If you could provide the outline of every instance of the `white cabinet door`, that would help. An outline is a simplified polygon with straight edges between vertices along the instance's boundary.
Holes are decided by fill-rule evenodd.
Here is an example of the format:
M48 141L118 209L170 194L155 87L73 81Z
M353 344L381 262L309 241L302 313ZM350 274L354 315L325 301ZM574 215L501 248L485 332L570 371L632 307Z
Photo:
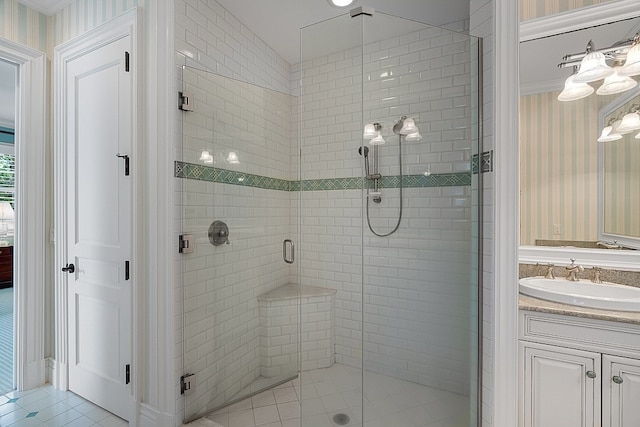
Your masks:
M523 373L520 402L522 413L521 421L522 427L600 427L601 411L601 354L534 343L520 342L521 361L523 361Z
M640 360L626 358L614 356L603 355L603 399L602 403L603 419L602 427L635 427L640 426Z

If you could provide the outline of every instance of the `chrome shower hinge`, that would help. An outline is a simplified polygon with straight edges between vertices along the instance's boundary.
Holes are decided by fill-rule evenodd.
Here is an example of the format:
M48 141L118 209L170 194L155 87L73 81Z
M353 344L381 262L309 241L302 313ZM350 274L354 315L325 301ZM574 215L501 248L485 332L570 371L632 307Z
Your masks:
M190 95L185 92L180 91L178 94L178 108L183 111L193 111L193 107L190 103Z
M185 394L186 392L190 392L194 390L196 385L195 378L195 374L186 374L180 377L181 394Z

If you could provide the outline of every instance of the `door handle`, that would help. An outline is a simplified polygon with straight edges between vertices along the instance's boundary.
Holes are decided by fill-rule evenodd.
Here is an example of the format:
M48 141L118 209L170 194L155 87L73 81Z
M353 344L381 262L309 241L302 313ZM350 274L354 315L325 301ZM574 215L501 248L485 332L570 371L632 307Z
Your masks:
M291 239L285 239L283 242L283 259L286 263L291 264L293 264L295 259L294 250L295 250L294 243ZM289 244L291 248L290 252L290 256L288 256L287 251L287 244Z
M67 264L66 266L62 268L62 271L70 274L75 272L75 268L74 264Z

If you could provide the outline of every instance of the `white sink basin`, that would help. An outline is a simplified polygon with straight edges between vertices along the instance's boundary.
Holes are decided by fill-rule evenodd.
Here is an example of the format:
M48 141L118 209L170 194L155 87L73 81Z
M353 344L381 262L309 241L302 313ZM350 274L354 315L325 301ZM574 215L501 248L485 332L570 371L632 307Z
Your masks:
M540 277L531 277L519 279L519 292L525 295L566 304L593 308L624 311L640 312L640 288L609 283L596 284L586 280L575 282L569 281L563 278L547 279Z

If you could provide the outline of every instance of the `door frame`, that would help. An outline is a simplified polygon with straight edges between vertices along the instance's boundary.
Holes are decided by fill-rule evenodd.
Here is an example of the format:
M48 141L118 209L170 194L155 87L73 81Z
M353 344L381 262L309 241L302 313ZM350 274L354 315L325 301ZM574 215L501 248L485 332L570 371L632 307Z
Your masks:
M47 95L46 71L47 61L45 53L0 37L0 58L17 65L18 69L17 103L15 129L16 181L16 219L15 234L18 238L14 244L14 332L14 380L17 390L31 389L45 383L45 284L48 249L44 238L50 212L46 201L47 143L46 145L47 125L46 115Z
M131 324L132 331L131 346L131 390L129 414L129 425L137 425L138 406L141 401L142 386L137 380L141 377L135 373L143 368L143 346L145 341L144 318L144 269L141 264L143 260L143 228L142 190L143 174L141 125L142 115L139 111L142 87L140 78L143 74L141 69L142 45L138 34L141 27L141 15L138 8L134 8L84 34L54 48L53 81L54 91L53 95L54 181L55 247L54 261L55 293L55 359L52 380L55 387L62 390L68 390L69 379L68 300L67 274L61 272L60 267L67 263L67 213L66 198L67 178L66 131L65 126L68 114L65 103L67 68L67 63L78 57L126 36L130 36L133 48L130 57L132 80L132 118L133 128L131 137L132 199Z

